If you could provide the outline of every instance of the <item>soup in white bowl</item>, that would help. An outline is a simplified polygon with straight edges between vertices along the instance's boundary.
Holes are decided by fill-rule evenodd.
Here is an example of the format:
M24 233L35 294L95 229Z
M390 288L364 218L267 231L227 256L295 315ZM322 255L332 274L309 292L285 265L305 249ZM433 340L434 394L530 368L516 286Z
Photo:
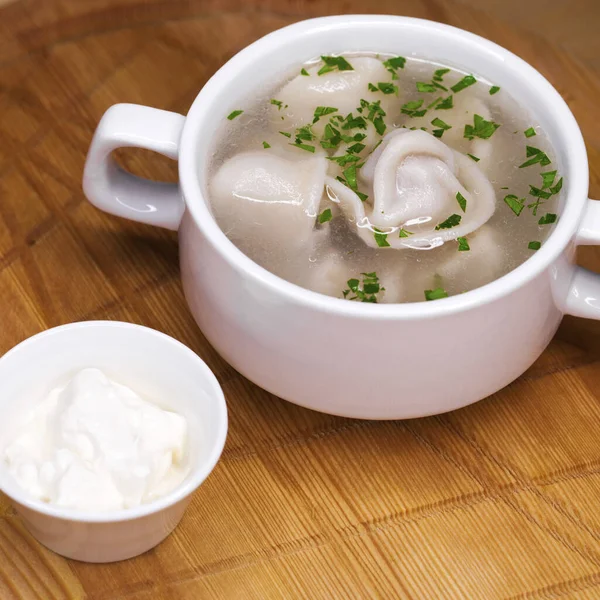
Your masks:
M440 63L386 54L345 54L319 57L298 67L283 80L230 113L216 139L214 156L209 172L209 198L214 215L224 232L245 254L276 275L314 291L354 301L398 303L438 299L480 287L511 271L538 250L557 220L557 207L563 183L549 140L535 118L502 89L483 78Z

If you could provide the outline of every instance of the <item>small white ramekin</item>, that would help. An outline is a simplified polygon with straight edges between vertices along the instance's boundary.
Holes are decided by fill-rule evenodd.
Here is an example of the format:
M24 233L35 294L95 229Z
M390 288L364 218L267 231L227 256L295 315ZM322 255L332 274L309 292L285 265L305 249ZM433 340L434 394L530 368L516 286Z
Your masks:
M106 321L90 321L70 324L45 331L22 342L0 358L0 454L14 433L14 425L20 416L56 386L64 384L78 370L87 367L98 367L110 377L166 408L176 411L187 419L189 432L188 445L189 474L181 484L161 498L135 508L112 511L78 511L55 506L34 499L21 489L7 471L5 460L0 459L0 490L10 498L31 534L45 546L66 557L89 562L110 562L134 557L156 546L177 526L193 493L213 470L223 450L227 433L227 413L224 395L214 375L203 361L191 350L171 337L148 328L127 323Z

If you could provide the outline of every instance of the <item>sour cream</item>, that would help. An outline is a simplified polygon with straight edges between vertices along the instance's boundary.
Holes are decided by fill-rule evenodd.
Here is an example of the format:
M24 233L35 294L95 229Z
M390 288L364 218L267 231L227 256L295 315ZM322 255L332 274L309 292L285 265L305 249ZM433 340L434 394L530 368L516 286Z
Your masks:
M101 370L89 368L78 372L65 387L52 390L25 418L13 441L5 447L4 456L9 472L23 489L37 499L63 507L79 510L109 511L133 507L146 503L168 492L180 483L186 475L185 458L187 424L184 418L176 413L164 410L142 398L132 390L111 380Z

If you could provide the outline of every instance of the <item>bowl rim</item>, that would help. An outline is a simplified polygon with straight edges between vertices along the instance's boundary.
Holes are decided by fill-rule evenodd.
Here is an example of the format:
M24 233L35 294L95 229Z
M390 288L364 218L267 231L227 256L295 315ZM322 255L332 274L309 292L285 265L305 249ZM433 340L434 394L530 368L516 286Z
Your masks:
M75 322L47 329L20 342L0 357L0 364L6 359L17 353L24 351L41 340L61 333L66 330L77 331L93 328L120 329L132 329L144 335L150 335L160 340L165 346L188 354L196 364L202 375L211 384L212 392L210 396L215 404L217 418L215 422L217 429L216 440L206 460L195 466L181 483L166 494L152 501L135 507L110 511L79 510L60 507L32 498L15 482L8 487L0 485L0 490L12 501L28 509L48 517L83 523L108 523L129 521L149 516L167 509L188 497L203 483L213 470L220 458L226 441L228 426L227 406L223 391L215 375L202 359L185 344L166 334L146 326L120 321L95 320Z
M288 302L328 313L369 320L412 320L454 314L490 303L520 288L539 275L554 262L573 240L588 200L588 161L583 137L574 116L559 93L539 71L515 54L493 42L470 32L448 25L428 20L402 16L357 14L321 17L297 22L270 33L244 48L221 67L199 92L188 113L181 140L179 163L179 176L187 209L197 227L216 252L244 278L251 277L270 293L285 297ZM223 98L218 99L223 87L245 69L249 69L260 60L275 52L290 39L310 34L325 36L334 29L346 29L349 36L361 28L415 28L427 35L437 35L466 46L472 51L486 52L493 59L501 61L506 70L515 69L527 77L526 85L544 100L544 111L550 110L558 129L556 136L563 142L556 151L574 157L563 168L565 204L557 224L540 249L516 268L492 282L464 293L435 301L392 304L357 303L320 294L287 281L261 267L235 246L222 231L213 217L203 193L201 178L197 172L196 142L206 121L215 119L215 113L206 107L220 102L218 114L226 115L230 104ZM290 66L298 62L291 57Z

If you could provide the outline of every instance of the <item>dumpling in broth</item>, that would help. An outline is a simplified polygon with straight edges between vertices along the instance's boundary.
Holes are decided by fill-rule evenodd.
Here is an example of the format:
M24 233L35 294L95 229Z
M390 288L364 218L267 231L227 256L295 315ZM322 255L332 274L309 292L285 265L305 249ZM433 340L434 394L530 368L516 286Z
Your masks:
M401 102L397 95L370 91L368 85L373 82L391 82L391 76L380 60L370 57L349 57L352 70L333 71L317 76L321 64L308 68L308 76L298 75L282 88L277 95L277 99L285 108L281 111L273 111L271 122L276 130L282 130L293 134L295 129L312 123L312 131L320 138L331 115L321 118L313 124L315 107L329 107L337 109L336 115L344 117L351 113L358 117L361 101L378 102L390 121L398 115ZM363 142L368 146L374 145L379 137L372 122L367 121L364 132L367 136Z
M369 158L361 171L362 178L372 189L373 204L362 202L355 192L332 177L326 177L328 194L356 224L357 232L368 245L395 248L424 248L433 247L473 232L490 218L495 208L495 196L492 186L472 160L453 150L440 140L423 131L396 130L385 137L383 142ZM444 222L450 217L455 221L452 227L444 228ZM387 235L384 245L381 239L376 236ZM400 237L400 228L404 229L404 236Z
M309 242L319 208L328 163L323 155L296 160L289 155L283 156L274 153L266 154L259 151L238 154L226 161L212 179L210 193L217 218L227 223L227 235L233 240L242 241L245 246L262 247L268 230L268 245L275 243L287 248L297 248L305 246Z

